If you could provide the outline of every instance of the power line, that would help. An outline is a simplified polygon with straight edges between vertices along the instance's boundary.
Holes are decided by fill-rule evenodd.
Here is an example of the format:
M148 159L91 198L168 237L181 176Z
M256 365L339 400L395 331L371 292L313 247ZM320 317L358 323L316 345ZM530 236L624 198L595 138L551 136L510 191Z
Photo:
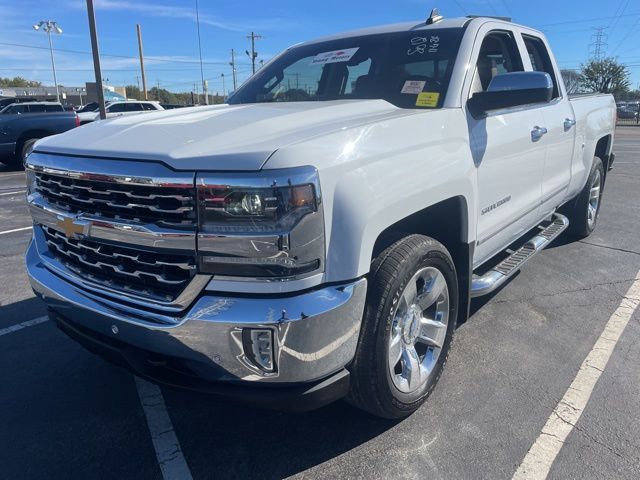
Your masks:
M485 0L486 4L488 5L495 15L498 15L498 13L496 9L491 1L492 0Z
M199 65L200 61L194 60L168 59L163 57L145 56L145 59L160 62L194 64ZM48 50L48 47L38 46L34 45L0 42L0 45L43 50ZM54 48L54 52L61 52L78 54L89 55L93 54L90 52L66 49ZM105 54L101 53L101 57L119 58L124 59L137 60L137 57L131 56L112 54ZM226 62L221 62L203 61L203 64L212 65L226 65ZM248 63L243 65L249 66Z
M501 2L507 12L509 16L509 17L513 18L512 12L511 12L510 8L507 3L506 0L501 0Z
M617 9L615 14L613 14L617 17L609 24L607 28L614 28L617 24L619 20L626 10L630 1L631 0L626 0L625 4L625 0L621 0L621 2Z
M454 2L463 13L465 16L469 14L468 13L462 6L458 0L454 0Z
M625 36L616 46L611 52L611 55L614 55L619 48L629 37L635 30L636 32L636 26L640 25L640 19L639 17L634 25L628 32Z
M538 28L543 27L556 26L568 24L581 23L596 22L596 21L600 22L603 20L613 19L617 16L611 16L607 17L599 17L587 19L567 21L553 23L543 24L537 25ZM640 16L640 13L635 13L631 14L624 15L627 17L633 17Z

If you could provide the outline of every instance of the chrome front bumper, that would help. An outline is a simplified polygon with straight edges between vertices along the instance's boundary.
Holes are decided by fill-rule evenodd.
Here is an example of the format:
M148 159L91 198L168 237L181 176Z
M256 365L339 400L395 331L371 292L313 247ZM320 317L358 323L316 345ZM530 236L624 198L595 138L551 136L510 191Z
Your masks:
M34 293L43 299L55 315L76 326L122 348L145 352L150 360L177 362L191 374L206 381L245 384L291 384L318 381L342 370L354 357L363 313L367 285L365 279L282 297L217 296L204 291L180 317L177 323L168 325L150 321L154 317L137 306L120 305L62 277L51 268L46 257L46 249L37 225L26 255L27 270ZM268 373L260 370L248 357L242 339L243 330L253 328L269 329L273 331L276 372Z

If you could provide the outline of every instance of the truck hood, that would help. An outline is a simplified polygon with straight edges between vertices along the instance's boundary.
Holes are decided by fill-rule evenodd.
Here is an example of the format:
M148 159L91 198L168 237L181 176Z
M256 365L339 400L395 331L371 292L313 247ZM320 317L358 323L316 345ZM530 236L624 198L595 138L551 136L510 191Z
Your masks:
M303 102L212 106L177 109L98 121L40 141L36 147L37 151L59 154L109 158L138 159L161 161L174 169L256 171L261 168L273 152L288 145L340 130L394 117L412 114L412 110L400 109L382 100L344 100L324 102Z

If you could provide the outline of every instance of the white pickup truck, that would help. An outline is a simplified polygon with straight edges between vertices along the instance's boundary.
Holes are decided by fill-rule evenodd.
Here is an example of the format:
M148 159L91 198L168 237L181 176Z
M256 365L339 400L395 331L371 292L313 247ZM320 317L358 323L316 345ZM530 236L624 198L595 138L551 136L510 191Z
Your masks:
M306 410L343 397L374 414L390 418L404 417L418 408L433 389L444 367L456 325L467 319L471 297L492 293L567 227L577 237L588 236L596 226L605 177L613 162L615 103L610 95L596 95L570 99L543 33L494 17L444 19L433 13L427 21L373 28L294 45L265 65L223 105L111 119L39 141L27 159L28 200L34 223L33 239L25 256L33 290L44 300L61 329L90 349L156 382L206 392L231 400L266 407Z

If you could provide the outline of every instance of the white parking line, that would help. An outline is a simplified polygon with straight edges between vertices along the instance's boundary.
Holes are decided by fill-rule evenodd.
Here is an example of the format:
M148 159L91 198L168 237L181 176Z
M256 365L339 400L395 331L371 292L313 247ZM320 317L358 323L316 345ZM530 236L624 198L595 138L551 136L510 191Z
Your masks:
M48 320L48 316L44 316L29 320L24 322L0 329L0 336L1 336L32 326L37 325L44 322Z
M21 190L17 191L7 192L0 193L0 196L4 196L21 194L26 193L26 190Z
M22 231L29 230L33 228L32 226L28 226L30 227L25 227L9 230L0 232L0 235L2 235L17 232Z
M160 469L164 480L191 480L192 476L183 454L178 440L176 436L161 392L159 387L135 376L136 386L145 415Z
M569 435L578 421L587 404L597 382L603 372L614 349L630 319L640 303L640 271L618 307L609 319L602 333L583 362L577 375L567 391L555 408L543 428L539 436L526 455L513 477L518 480L525 479L529 480L546 479L553 463Z

